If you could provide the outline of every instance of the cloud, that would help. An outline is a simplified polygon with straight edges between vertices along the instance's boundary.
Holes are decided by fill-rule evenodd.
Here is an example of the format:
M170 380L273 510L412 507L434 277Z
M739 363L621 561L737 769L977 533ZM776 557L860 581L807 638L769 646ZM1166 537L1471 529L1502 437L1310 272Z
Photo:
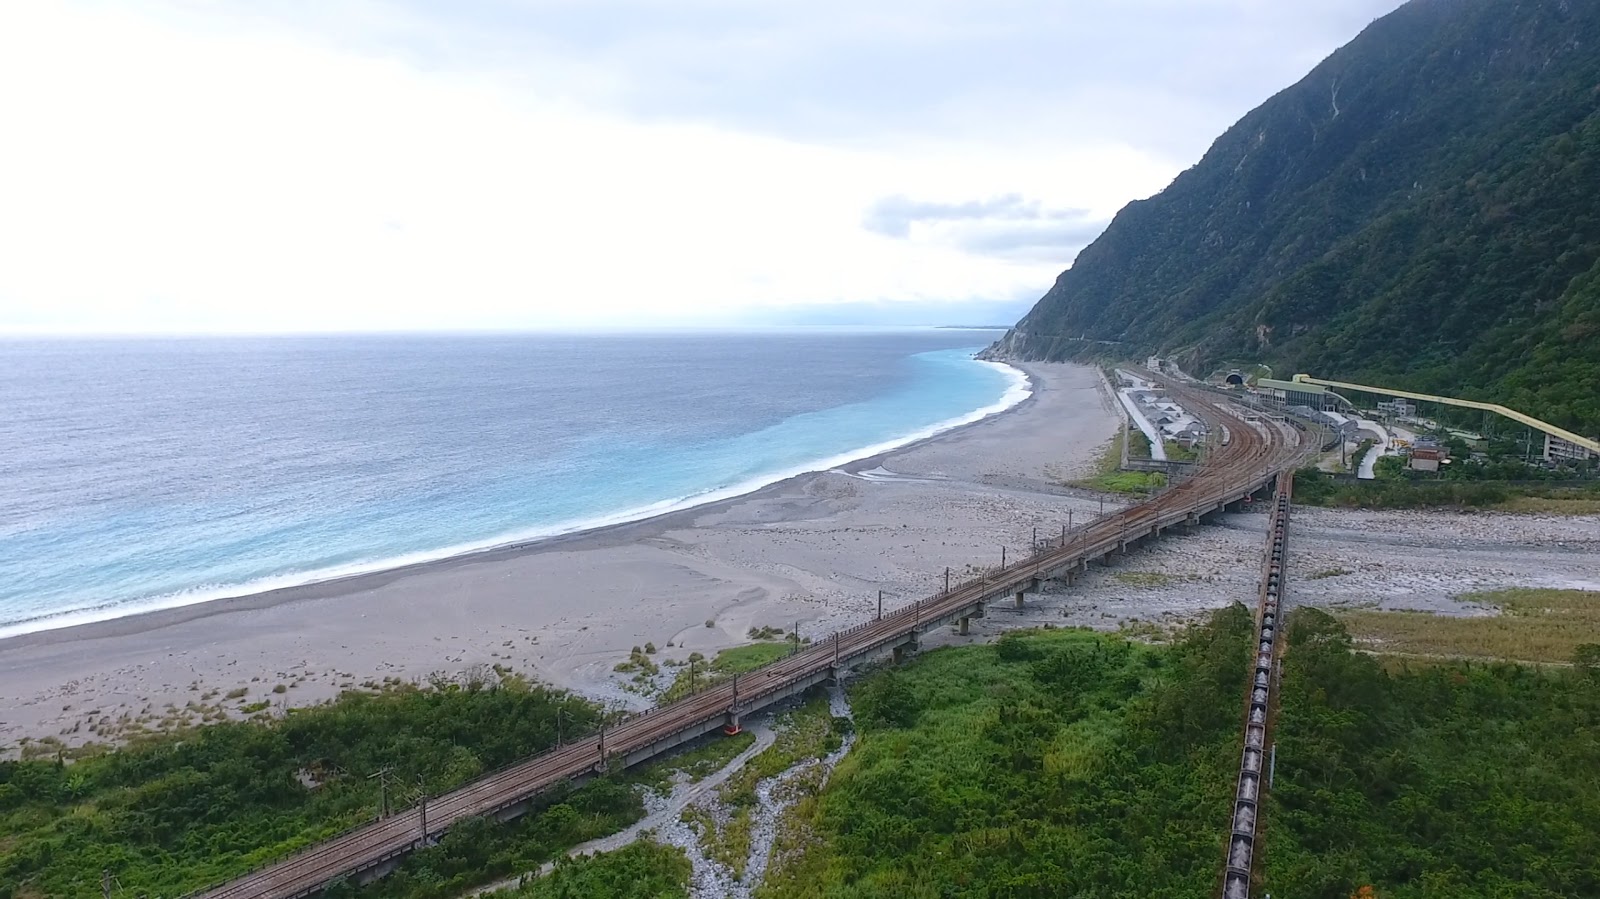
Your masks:
M744 320L763 309L886 303L1008 302L1044 291L1084 239L1128 200L1154 193L1193 159L1148 136L1153 128L1202 145L1217 131L1205 117L1166 119L1172 107L1137 62L1193 38L1165 26L1148 34L1155 50L1130 39L1122 3L788 3L501 0L467 5L388 0L269 4L54 3L0 4L0 198L0 331L265 331L693 325ZM1261 18L1282 24L1286 14L1248 0L1202 0L1208 8L1233 7L1208 33ZM1350 35L1320 25L1317 39L1270 57L1279 71ZM1232 66L1233 55L1216 48L1197 72ZM1212 91L1231 116L1243 113L1226 84ZM1131 55L1122 64L1087 50L1103 43ZM1244 81L1263 96L1299 74L1269 81ZM1183 90L1205 77L1172 77Z
M887 236L903 238L908 236L912 223L922 221L955 221L996 217L1011 218L1018 217L1037 218L1039 204L1026 201L1016 193L986 200L949 203L916 201L904 196L893 196L880 199L869 209L863 223L867 229Z
M925 238L972 254L1063 265L1070 263L1078 251L1101 232L1109 220L1078 208L1045 208L1041 202L1013 193L980 200L945 202L915 200L902 195L884 197L873 203L864 217L863 226L873 232L900 239L910 239L916 231Z

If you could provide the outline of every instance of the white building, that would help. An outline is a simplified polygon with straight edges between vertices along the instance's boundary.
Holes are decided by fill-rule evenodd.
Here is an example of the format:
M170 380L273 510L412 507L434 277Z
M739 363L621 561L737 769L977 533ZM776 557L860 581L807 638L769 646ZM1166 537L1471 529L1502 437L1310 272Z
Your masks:
M1417 408L1415 404L1405 399L1397 398L1387 401L1381 401L1376 404L1377 411L1397 417L1410 417L1416 414Z
M1587 448L1555 436L1546 433L1545 438L1544 458L1546 461L1559 462L1585 461L1594 458L1596 454Z

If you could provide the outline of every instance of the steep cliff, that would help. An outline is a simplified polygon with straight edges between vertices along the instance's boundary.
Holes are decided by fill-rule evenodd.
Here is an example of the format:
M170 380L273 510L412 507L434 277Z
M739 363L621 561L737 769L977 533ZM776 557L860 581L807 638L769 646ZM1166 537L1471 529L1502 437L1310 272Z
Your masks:
M1127 205L994 351L1030 360L1171 352L1197 372L1231 359L1263 360L1280 370L1446 391L1505 402L1582 431L1600 433L1600 3L1590 0L1415 0L1372 25L1295 84L1247 115L1159 195Z

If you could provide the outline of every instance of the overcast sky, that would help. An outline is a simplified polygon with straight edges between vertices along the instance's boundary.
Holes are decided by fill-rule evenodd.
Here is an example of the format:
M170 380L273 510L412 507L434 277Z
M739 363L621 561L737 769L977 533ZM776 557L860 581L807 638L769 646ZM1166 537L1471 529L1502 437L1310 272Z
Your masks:
M250 332L746 324L791 321L1010 321L1044 290L1126 201L1156 193L1245 112L1295 80L1399 0L807 0L462 0L177 0L167 3L31 1L0 7L0 332Z

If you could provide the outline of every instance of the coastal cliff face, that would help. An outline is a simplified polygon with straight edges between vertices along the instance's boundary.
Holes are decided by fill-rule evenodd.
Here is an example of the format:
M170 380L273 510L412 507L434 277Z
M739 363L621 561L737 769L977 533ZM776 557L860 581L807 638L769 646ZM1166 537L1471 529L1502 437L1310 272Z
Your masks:
M1136 359L1150 352L1170 353L1199 375L1229 360L1264 361L1280 369L1440 390L1506 402L1580 431L1600 432L1600 117L1600 3L1571 0L1414 0L1371 26L1295 84L1247 115L1158 196L1128 204L1013 330L988 351L991 357L1055 360L1105 355Z

